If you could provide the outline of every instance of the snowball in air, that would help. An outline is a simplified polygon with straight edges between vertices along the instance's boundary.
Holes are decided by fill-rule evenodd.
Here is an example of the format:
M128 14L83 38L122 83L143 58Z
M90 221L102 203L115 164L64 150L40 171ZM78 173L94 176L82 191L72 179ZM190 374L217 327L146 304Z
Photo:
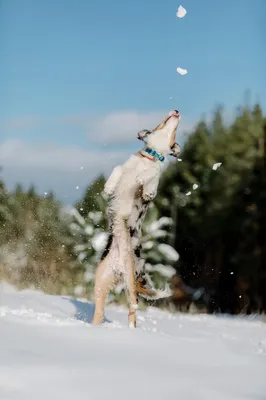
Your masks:
M183 18L187 13L186 9L181 5L178 7L178 10L176 14L177 17L179 18Z
M213 164L212 168L213 170L217 170L222 164L223 163L218 163L220 162Z
M195 190L199 187L198 186L197 184L193 184L193 190Z
M188 71L187 70L180 67L179 66L176 70L180 75L184 75L187 74Z

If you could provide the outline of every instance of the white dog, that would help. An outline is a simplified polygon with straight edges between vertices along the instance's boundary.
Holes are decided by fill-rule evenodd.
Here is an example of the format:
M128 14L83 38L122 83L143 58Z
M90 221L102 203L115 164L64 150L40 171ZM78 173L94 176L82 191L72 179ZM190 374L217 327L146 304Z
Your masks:
M144 287L144 261L140 259L140 246L141 226L149 204L156 196L164 159L168 154L176 156L180 153L180 147L175 141L177 128L180 118L180 113L176 110L171 112L153 131L144 130L138 133L138 138L144 141L145 145L143 149L129 158L124 165L115 167L105 186L105 192L111 197L108 209L110 237L107 246L96 272L95 289L95 310L93 324L98 324L102 322L104 317L104 309L106 297L113 286L122 280L125 284L129 305L129 327L136 327L137 292L147 297L155 295L154 291Z

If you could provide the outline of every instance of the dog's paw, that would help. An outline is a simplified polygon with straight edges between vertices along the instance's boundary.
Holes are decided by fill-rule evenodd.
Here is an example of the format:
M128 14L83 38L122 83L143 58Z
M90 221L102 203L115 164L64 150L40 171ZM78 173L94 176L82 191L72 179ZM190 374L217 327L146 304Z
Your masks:
M104 188L104 192L109 196L113 194L115 188L114 187L112 184L105 184Z
M136 180L138 184L142 186L144 183L144 182L143 178L138 175L137 174Z
M152 191L154 192L144 192L142 196L144 201L152 201L156 196L156 192Z

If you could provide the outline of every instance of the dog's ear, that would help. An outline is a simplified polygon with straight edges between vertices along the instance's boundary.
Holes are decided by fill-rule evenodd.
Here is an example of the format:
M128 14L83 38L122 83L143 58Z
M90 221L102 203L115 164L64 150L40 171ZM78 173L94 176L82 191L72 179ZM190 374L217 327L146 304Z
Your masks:
M170 155L176 157L178 156L181 151L181 150L180 146L176 143L174 143L174 144L171 148Z
M144 141L145 141L146 137L152 132L146 129L145 129L141 131L140 131L137 136L138 139Z

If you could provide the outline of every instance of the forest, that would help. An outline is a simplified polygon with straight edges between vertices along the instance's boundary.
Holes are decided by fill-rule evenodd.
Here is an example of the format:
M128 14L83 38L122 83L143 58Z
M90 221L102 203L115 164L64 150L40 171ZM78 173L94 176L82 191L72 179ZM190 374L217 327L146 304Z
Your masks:
M163 174L156 199L149 209L143 228L142 244L146 267L157 287L163 288L168 283L174 292L170 298L151 303L156 306L174 310L194 312L243 314L266 313L266 120L260 105L239 107L230 123L226 120L222 107L217 108L210 122L202 119L188 135L178 162L170 162ZM92 300L95 269L100 258L107 238L107 223L106 208L108 200L103 191L105 178L102 174L88 187L82 199L75 205L66 206L57 201L53 193L49 193L44 196L37 193L34 186L25 189L18 183L14 191L8 191L0 174L0 277L20 287L34 287L52 294L67 294ZM126 301L122 285L112 291L108 302L122 303Z

